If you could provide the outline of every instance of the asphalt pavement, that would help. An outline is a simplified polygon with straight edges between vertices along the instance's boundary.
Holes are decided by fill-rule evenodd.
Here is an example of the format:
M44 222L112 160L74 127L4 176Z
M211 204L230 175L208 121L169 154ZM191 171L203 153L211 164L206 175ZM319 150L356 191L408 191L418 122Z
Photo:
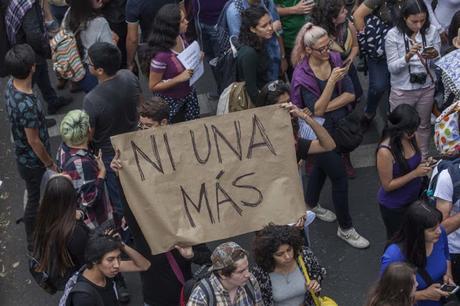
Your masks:
M358 306L363 305L368 289L378 278L379 260L382 253L385 240L384 227L379 214L376 196L378 185L374 154L379 135L377 126L381 127L381 120L379 124L374 123L366 134L363 143L352 155L352 160L357 170L357 177L349 182L350 209L354 225L359 232L371 241L369 249L361 250L352 248L336 236L337 228L336 223L327 223L317 220L311 226L311 235L312 249L327 270L327 275L323 283L323 293L334 298L340 306ZM0 259L0 306L45 306L58 304L59 294L50 296L34 283L28 270L25 248L25 234L23 224L16 225L16 220L22 216L24 199L24 184L17 172L9 125L5 111L4 94L6 79L0 81L0 143ZM214 90L214 83L208 69L197 85L202 113L207 116L212 113L216 102L208 99L207 93ZM130 305L143 305L140 281L137 274L129 274L126 278L132 297ZM53 117L59 121L68 110L81 108L83 93L73 94L74 101ZM325 208L332 208L330 186L329 181L323 190L320 202ZM253 233L231 238L250 251ZM54 154L60 141L57 127L49 129ZM148 96L145 79L142 81L145 95ZM363 78L363 87L367 89L367 81ZM210 243L210 247L215 247L219 242ZM58 94L70 95L66 90ZM357 107L363 108L363 102Z

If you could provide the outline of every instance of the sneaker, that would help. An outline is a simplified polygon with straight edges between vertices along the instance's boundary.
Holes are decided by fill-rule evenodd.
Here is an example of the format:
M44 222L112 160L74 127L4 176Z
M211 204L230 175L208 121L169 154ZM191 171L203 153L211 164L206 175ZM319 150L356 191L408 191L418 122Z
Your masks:
M316 215L317 218L323 221L328 222L333 222L336 220L336 216L335 213L330 210L327 209L322 207L318 204L317 206L311 209Z
M62 107L67 105L71 103L73 99L70 97L64 97L60 96L62 97L58 97L54 104L48 104L48 114L53 115L51 114L56 114L58 110Z
M339 227L337 232L337 236L345 241L353 247L357 248L362 249L369 247L370 244L368 240L363 237L353 228L351 228L347 230L343 230Z

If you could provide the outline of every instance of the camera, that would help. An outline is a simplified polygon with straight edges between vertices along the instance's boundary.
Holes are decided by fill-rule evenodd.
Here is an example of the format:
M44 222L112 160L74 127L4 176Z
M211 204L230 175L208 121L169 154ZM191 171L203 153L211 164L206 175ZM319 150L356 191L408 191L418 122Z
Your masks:
M426 83L427 75L426 73L410 73L410 83L423 84L425 84Z

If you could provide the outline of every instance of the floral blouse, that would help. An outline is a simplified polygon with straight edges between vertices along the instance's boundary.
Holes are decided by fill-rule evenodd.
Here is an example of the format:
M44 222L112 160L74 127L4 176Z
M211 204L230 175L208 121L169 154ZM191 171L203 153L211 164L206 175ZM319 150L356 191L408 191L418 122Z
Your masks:
M256 265L250 269L252 273L258 281L261 291L264 305L269 306L274 305L272 289L272 286L269 274L270 272L265 271L259 266ZM309 275L311 279L316 281L321 282L326 274L326 269L320 265L317 258L309 248L304 245L301 250L301 254L303 258ZM314 302L308 289L305 294L305 299L304 306L315 306ZM301 269L300 267L297 268Z

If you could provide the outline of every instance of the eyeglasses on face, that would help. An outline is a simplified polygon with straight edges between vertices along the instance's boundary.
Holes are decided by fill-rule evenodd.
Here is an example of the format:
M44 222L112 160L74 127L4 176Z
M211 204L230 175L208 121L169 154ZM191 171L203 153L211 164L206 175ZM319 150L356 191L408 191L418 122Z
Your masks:
M333 41L331 40L330 39L327 45L317 49L311 47L311 49L318 52L322 54L330 50L333 44Z

